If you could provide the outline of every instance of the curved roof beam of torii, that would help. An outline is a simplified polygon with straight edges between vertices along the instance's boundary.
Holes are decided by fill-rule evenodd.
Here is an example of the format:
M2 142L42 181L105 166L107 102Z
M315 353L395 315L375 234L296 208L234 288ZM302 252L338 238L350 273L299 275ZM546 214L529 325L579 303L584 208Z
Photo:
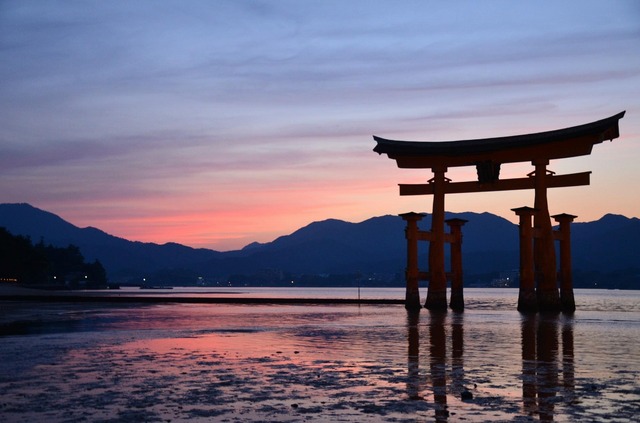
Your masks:
M432 142L390 140L373 135L377 144L373 151L382 154L387 154L389 158L396 160L399 168L422 168L472 166L481 163L492 163L496 164L565 158L590 154L594 144L619 137L618 121L625 115L625 110L611 117L582 125L551 131L521 135L469 140Z

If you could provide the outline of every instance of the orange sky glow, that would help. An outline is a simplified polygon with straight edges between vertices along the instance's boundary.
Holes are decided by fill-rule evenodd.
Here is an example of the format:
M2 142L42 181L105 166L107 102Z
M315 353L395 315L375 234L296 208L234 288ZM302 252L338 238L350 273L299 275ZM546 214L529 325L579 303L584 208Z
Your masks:
M242 248L252 242L268 242L315 221L334 218L355 222L382 215L431 210L431 197L399 197L397 183L423 183L432 177L429 170L398 169L392 160L374 153L372 134L393 139L436 141L515 135L563 128L598 120L626 110L617 140L595 145L592 155L551 162L549 169L559 173L592 171L590 186L549 190L550 212L576 214L579 221L593 221L610 212L639 218L640 100L640 6L636 1L590 2L490 2L475 11L473 3L410 2L401 7L389 2L265 2L96 2L88 6L81 3L15 2L4 5L0 14L0 128L0 203L27 203L51 212L80 227L92 226L130 240L160 243L172 242L224 251ZM516 222L511 208L534 204L532 191L448 195L447 211L490 212ZM532 170L531 164L503 165L501 176L522 177ZM454 169L446 175L456 181L475 179L475 169Z

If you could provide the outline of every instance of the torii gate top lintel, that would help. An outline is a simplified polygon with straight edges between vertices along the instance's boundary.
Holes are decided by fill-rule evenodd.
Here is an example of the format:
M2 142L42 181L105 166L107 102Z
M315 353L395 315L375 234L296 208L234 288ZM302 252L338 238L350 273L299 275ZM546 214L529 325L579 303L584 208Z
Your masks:
M390 140L374 136L376 143L375 152L385 154L401 168L430 168L434 176L425 184L400 184L400 195L433 195L433 207L431 229L428 233L418 230L417 223L422 217L419 213L406 213L401 215L406 222L407 256L407 284L406 305L408 309L419 308L418 280L426 278L430 282L425 308L446 311L447 272L445 266L445 242L451 242L451 308L461 310L463 306L461 258L460 254L462 221L448 221L452 233L445 234L445 194L527 189L535 190L534 206L513 209L520 218L520 291L517 310L525 311L542 310L557 311L561 309L571 312L575 310L572 288L569 239L569 223L576 217L568 214L553 215L560 225L559 234L554 233L551 223L547 195L547 188L589 185L590 172L557 175L547 169L550 160L591 154L593 145L619 137L619 120L625 115L624 111L608 118L577 126L551 131L506 137L440 142L423 142ZM499 179L501 163L530 162L536 169L524 178ZM478 181L452 182L445 174L448 167L476 166ZM429 273L418 270L417 243L420 239L429 241ZM555 240L560 240L561 299L558 295Z
M590 154L594 144L619 137L618 121L625 115L625 111L604 119L573 127L537 133L493 138L453 141L403 141L386 139L374 135L373 137L377 144L373 151L383 154L396 161L399 168L434 168L468 166L476 166L480 163L498 165L502 163L527 162L539 160L547 162L552 159L566 158Z

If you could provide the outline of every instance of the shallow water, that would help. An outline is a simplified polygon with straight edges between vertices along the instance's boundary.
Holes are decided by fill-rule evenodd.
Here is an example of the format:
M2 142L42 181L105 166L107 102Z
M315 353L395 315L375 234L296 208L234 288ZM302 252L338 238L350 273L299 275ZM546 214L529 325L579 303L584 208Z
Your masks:
M466 290L467 308L464 313L407 313L402 306L312 305L279 306L261 305L183 304L139 305L3 303L0 324L0 420L10 422L45 421L71 422L162 421L406 421L634 421L640 406L640 291L576 291L577 313L573 316L523 316L515 311L517 290ZM396 295L398 290L381 291L375 295ZM461 400L465 391L473 398ZM331 295L325 290L312 295ZM254 295L251 290L236 295Z

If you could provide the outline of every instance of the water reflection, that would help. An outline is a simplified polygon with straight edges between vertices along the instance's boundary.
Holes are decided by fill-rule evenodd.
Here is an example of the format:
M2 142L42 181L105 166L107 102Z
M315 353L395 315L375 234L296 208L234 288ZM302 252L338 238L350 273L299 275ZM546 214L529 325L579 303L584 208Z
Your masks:
M408 397L414 400L424 400L420 393L426 390L432 390L435 415L435 421L442 422L447 421L449 416L449 406L458 406L463 402L482 405L484 400L482 390L475 390L473 380L465 380L464 339L464 313L448 313L429 312L426 326L421 325L420 314L415 312L407 312L408 359L408 370L407 391ZM536 417L543 421L553 421L559 401L571 404L575 397L575 373L573 317L558 314L550 315L522 315L520 331L521 335L522 361L521 375L522 385L522 409L524 414ZM428 342L428 374L426 378L420 372L420 329L428 330L428 337L423 340ZM473 374L479 369L469 368L466 372ZM478 362L478 357L472 357L474 362ZM496 364L487 362L480 365Z
M427 327L429 344L429 378L433 393L435 408L435 421L446 421L449 414L447 407L447 380L446 313L431 311L429 315L430 319ZM408 311L407 318L408 350L408 368L407 391L408 397L413 400L424 400L420 393L425 387L425 383L419 371L420 345L420 313L415 311ZM456 314L452 323L452 362L451 373L454 389L461 387L464 373L463 368L463 335L462 314Z
M419 312L409 311L407 315L408 341L408 370L407 389L408 397L413 400L423 399L420 395L421 388L422 386L419 369L419 319L420 315Z
M446 337L445 326L446 314L441 312L431 312L430 317L429 330L430 358L429 362L435 407L435 413L436 421L446 421L448 416L447 403L447 398L446 359Z
M464 351L464 336L463 313L454 313L452 316L451 328L452 336L452 362L451 366L452 380L452 390L456 393L461 393L465 390L464 383L464 361L463 357Z
M574 341L572 317L556 315L542 315L523 316L521 329L522 337L522 357L523 399L524 411L531 415L538 414L541 421L552 421L554 417L554 408L557 401L556 397L561 385L563 388L565 401L571 402L574 396L575 384L573 339ZM561 324L562 357L559 361L559 328ZM559 384L558 374L562 374L562 385Z

